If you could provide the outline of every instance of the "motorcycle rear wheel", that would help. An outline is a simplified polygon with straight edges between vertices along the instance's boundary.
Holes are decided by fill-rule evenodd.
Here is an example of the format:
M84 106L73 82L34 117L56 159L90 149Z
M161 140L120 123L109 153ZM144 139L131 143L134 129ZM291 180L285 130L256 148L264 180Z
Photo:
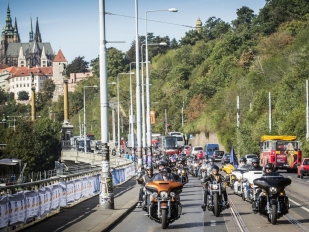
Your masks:
M269 214L271 224L274 225L277 223L278 214L277 213L277 205L271 205L272 209L272 210L271 214Z
M216 217L219 217L220 215L220 209L219 202L219 198L218 194L214 194L213 197L213 203L214 205L213 212Z

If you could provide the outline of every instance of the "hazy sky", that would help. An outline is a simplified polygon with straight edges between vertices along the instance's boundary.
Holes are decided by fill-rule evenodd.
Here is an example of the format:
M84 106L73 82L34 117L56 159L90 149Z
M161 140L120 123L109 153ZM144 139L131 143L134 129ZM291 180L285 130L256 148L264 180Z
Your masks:
M34 30L37 16L39 20L40 30L43 42L50 42L55 53L60 49L62 50L64 55L69 63L76 57L80 56L84 56L87 62L97 57L99 53L99 0L0 0L0 26L2 29L5 25L7 7L9 2L13 23L16 16L17 20L19 33L21 38L21 42L29 42L30 20L31 16ZM139 24L138 35L146 35L145 20L146 11L153 10L158 12L148 12L147 17L149 21L147 25L147 31L154 33L155 36L169 36L171 40L174 38L178 41L185 36L185 32L191 30L190 26L194 27L197 19L200 18L203 23L211 17L215 17L229 23L236 18L236 10L244 6L250 7L257 15L260 9L265 5L265 0L138 0L138 12ZM136 31L135 18L135 0L105 0L105 11L113 14L106 14L106 41L125 41L125 43L108 43L106 47L114 47L125 52L129 49L132 43L135 39ZM167 11L156 11L158 10L167 10L172 7L178 9L178 13L172 13Z

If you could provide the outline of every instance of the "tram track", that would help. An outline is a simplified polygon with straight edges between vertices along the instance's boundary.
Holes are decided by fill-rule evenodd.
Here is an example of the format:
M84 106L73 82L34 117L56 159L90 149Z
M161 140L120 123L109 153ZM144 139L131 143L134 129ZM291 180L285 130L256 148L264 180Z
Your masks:
M249 231L240 214L236 207L231 198L229 198L230 209L232 218L235 225L237 229L237 231L242 232L249 232Z
M300 222L292 216L290 214L286 214L285 216L284 214L284 218L287 220L297 228L300 230L298 231L307 232L309 231L309 229L307 228Z

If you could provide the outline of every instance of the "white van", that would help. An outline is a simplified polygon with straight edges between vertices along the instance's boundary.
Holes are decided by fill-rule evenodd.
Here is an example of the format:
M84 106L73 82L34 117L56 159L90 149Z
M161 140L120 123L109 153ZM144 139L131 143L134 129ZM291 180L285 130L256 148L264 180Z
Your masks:
M180 135L174 135L177 139L177 143L178 147L184 146L185 144L184 139L182 135L178 136Z

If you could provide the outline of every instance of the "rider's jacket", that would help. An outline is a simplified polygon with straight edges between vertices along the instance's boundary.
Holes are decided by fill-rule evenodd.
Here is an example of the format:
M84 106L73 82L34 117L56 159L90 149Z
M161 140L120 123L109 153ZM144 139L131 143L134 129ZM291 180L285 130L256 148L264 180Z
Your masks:
M207 176L206 174L205 178L203 178L202 177L201 182L211 181L209 182L217 181L217 183L223 182L224 180L224 176L218 173L217 175L211 174Z
M281 177L283 176L277 172L276 172L272 171L274 172L264 173L263 173L262 177L276 176Z
M171 173L167 176L163 176L162 173L157 173L154 177L154 179L152 180L157 181L159 180L160 181L164 180L175 181L175 179L173 175Z
M151 176L151 177L147 174L146 174L142 176L143 182L144 185L148 183L153 181L154 177L154 175Z

